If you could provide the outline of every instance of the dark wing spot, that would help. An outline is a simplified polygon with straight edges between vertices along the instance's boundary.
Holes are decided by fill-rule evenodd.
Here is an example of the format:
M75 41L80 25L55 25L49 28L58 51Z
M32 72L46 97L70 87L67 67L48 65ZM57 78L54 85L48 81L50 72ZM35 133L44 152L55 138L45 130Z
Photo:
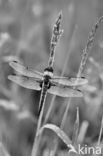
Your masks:
M42 89L42 86L43 82L40 82L40 86Z

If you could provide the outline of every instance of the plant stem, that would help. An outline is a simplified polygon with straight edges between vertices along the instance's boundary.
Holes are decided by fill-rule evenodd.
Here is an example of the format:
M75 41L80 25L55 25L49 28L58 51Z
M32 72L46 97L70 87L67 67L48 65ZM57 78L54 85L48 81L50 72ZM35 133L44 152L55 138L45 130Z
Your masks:
M60 76L62 77L64 74L68 63L69 57L73 49L74 45L75 36L77 31L77 24L74 29L70 43L68 46L68 53L67 53L65 62L63 68L62 72ZM49 118L51 111L54 105L54 100L55 102L56 95L54 95L51 101L50 106L48 110L45 118L44 123L45 124Z
M46 95L47 97L47 92L45 89L45 95L43 96L44 91L45 87L44 89L44 83L43 83L41 95L39 105L40 107L42 105L41 111L39 117L37 127L35 138L33 145L31 156L37 156L38 149L41 138L41 134L39 137L38 134L40 127L41 129L43 115L45 105Z
M59 39L60 39L60 37L63 32L64 31L60 29L61 25L62 16L62 12L60 12L58 17L53 28L53 31L51 40L50 53L50 57L48 63L48 67L51 67L49 68L53 67L54 60L55 54L55 49ZM41 135L43 134L41 134L38 136L39 129L41 128L42 120L44 109L47 92L47 89L45 90L44 82L43 82L41 95L39 105L39 107L41 110L38 121L36 133L34 142L32 151L31 156L37 156L38 149L41 138Z

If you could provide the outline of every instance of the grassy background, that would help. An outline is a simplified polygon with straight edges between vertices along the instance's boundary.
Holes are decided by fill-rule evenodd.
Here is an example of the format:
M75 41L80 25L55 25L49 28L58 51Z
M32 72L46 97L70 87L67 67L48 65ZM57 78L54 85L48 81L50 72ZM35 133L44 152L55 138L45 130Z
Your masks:
M46 66L48 61L50 50L49 48L53 24L57 16L59 11L62 10L63 14L62 28L64 29L64 33L57 47L54 66L55 74L60 75L63 69L63 66L67 57L69 58L67 64L64 76L75 76L78 70L81 58L82 51L86 44L87 38L92 26L97 20L97 18L103 15L103 0L57 0L53 1L47 0L0 0L0 42L2 42L2 34L6 33L8 37L0 46L0 115L0 138L3 143L9 152L11 156L28 156L30 155L35 133L36 129L37 121L37 115L40 92L36 91L29 90L21 87L9 81L7 78L8 75L15 72L8 66L8 56L13 55L19 56L25 65L31 66L35 69L43 72L43 70ZM86 131L86 135L84 138L83 143L90 144L95 144L98 139L103 110L103 40L102 33L103 29L102 24L97 32L95 40L95 44L91 51L89 56L93 57L100 66L97 70L95 63L94 65L88 61L86 67L84 74L86 75L89 80L89 83L97 87L97 91L93 92L88 92L84 93L84 98L73 98L70 107L66 121L64 129L67 135L72 136L73 127L76 115L76 107L79 106L80 110L80 127L85 120L87 121L88 127ZM65 99L60 97L56 97L55 103L52 111L49 118L48 122L53 123L59 126L61 122L62 118L66 105L68 99ZM40 151L45 152L44 156L48 152L47 147L50 149L53 143L52 141L55 136L53 133L46 131L42 138ZM60 141L59 149L58 150L59 156L65 155L66 146ZM48 94L46 101L46 105L44 115L46 114L53 96ZM15 110L13 109L13 105L10 109L12 103L14 104ZM71 43L72 38L73 39L72 46Z

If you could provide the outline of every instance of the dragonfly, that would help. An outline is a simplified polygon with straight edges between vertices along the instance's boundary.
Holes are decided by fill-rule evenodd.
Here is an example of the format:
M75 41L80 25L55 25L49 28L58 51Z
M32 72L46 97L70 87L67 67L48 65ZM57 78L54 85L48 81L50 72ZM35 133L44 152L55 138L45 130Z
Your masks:
M84 85L88 83L88 81L87 79L83 77L79 78L73 77L64 77L54 76L53 73L53 68L50 68L48 67L44 69L44 73L42 73L33 69L34 68L26 67L16 61L13 61L9 63L12 68L17 72L16 75L10 75L9 74L8 79L20 85L21 86L26 88L29 89L41 91L42 89L42 94L39 111L41 111L42 105L45 98L47 92L51 94L52 94L63 97L82 97L83 95L82 91L76 88L77 89L72 88L75 86L79 86ZM75 84L76 79L78 82Z
M56 76L52 73L54 73L53 68L53 64L54 60L55 52L56 45L59 39L62 32L60 28L61 18L61 14L59 14L59 16L57 20L56 19L56 24L54 25L52 38L51 41L50 55L48 63L48 66L44 69L44 73L42 73L33 69L34 68L24 66L22 63L18 62L18 60L13 60L8 64L17 72L16 75L10 75L9 74L8 79L16 83L21 86L29 89L41 91L41 95L39 105L39 115L41 111L41 110L46 98L47 93L48 93L63 97L79 97L83 96L83 95L82 91L76 88L75 90L74 87L76 86L80 86L88 83L88 81L86 78L82 77L78 78L78 81L76 77L64 77ZM77 83L74 82L77 80Z

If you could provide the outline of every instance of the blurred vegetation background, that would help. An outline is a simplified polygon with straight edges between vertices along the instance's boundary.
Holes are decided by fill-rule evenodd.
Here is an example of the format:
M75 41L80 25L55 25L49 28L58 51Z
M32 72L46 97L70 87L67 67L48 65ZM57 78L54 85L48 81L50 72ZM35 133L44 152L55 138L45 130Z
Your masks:
M40 92L26 89L19 86L9 81L7 78L8 75L14 73L14 72L8 64L11 55L20 57L24 64L32 67L35 69L43 72L44 68L47 66L50 50L50 43L52 32L52 28L58 14L62 9L63 15L62 28L65 30L57 47L56 52L54 67L55 74L61 75L66 59L67 63L64 75L67 76L76 76L80 62L81 58L82 51L86 44L87 39L93 25L99 17L103 15L103 0L31 0L0 0L0 140L9 152L11 156L28 156L30 155L35 134L38 116L37 115ZM95 61L94 63L88 60L84 73L89 80L89 84L98 88L93 92L91 88L85 91L83 98L73 98L70 107L67 120L65 126L64 131L71 137L76 114L76 107L79 106L80 110L80 127L82 127L83 123L86 123L85 134L84 139L80 142L84 143L89 144L97 142L99 134L101 121L103 112L103 32L103 25L101 25L96 35L95 42L94 46L90 52L89 57L92 57ZM50 115L48 122L60 125L65 108L68 100L60 97L56 97L54 107ZM41 148L42 154L43 152L45 156L47 151L46 152L47 145L51 147L53 134L47 132L42 139ZM66 148L62 142L60 142L58 152L60 156L64 155ZM45 115L49 106L52 96L48 94L46 102ZM98 66L95 66L97 62Z

